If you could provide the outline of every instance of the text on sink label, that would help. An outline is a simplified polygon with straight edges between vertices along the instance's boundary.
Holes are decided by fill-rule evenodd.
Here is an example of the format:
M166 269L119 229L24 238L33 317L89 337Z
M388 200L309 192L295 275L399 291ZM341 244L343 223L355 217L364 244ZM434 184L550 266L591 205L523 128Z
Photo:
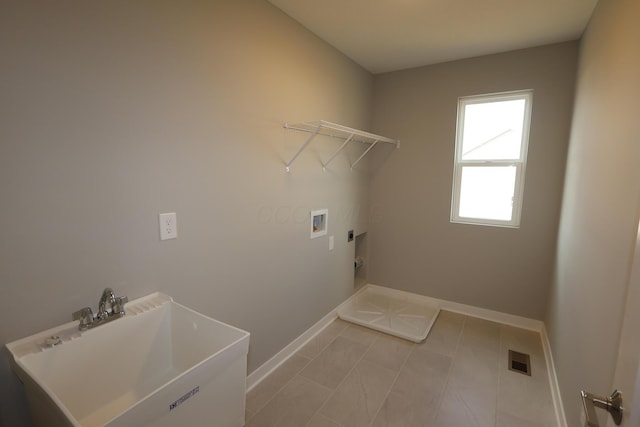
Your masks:
M199 392L199 386L196 386L195 388L188 392L178 399L169 405L169 409L170 411L174 409L183 403L187 400L194 395Z

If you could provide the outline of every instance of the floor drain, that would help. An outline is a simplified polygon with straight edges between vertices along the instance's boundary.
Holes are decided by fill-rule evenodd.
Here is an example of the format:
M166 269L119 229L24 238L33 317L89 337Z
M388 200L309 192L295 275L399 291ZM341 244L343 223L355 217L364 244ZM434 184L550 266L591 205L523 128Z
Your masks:
M511 350L509 350L508 355L508 369L512 371L520 373L526 375L531 376L530 355Z

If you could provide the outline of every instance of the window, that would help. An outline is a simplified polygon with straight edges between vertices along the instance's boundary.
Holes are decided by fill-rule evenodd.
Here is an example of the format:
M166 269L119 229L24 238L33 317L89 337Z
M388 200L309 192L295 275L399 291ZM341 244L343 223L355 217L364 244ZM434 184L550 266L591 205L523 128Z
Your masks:
M532 91L524 91L459 98L458 109L451 218L451 222L491 225L519 228L531 111Z

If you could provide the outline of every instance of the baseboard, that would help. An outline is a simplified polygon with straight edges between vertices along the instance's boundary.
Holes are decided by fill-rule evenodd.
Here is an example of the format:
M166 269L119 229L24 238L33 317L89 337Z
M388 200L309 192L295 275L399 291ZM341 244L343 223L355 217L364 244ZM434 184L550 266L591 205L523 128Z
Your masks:
M365 286L360 289L349 298L335 308L286 346L279 352L247 376L247 393L294 354L324 329L338 317L338 312L340 308L358 294L364 290Z
M332 322L337 316L337 309L334 309L317 322L302 334L295 339L270 359L247 376L247 392L248 392L283 363Z
M362 287L349 298L335 308L257 369L247 376L247 392L253 388L337 318L339 310L352 299L370 287L380 292L388 292L397 295L410 295L415 299L421 299L427 302L438 304L442 309L474 317L535 331L540 333L549 377L549 382L557 420L559 427L567 427L566 419L559 390L555 368L546 329L542 321L449 301L425 296L371 284L367 284Z
M547 365L547 369L551 391L558 427L568 427L565 414L556 371L550 344L545 326L541 332L541 336L545 358Z

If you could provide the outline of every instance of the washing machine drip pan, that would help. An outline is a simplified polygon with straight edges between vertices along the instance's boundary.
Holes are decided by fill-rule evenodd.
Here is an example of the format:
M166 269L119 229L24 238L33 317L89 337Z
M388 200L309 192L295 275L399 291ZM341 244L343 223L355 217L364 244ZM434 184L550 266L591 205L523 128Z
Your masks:
M402 338L414 342L421 342L426 338L440 311L440 306L426 297L398 290L372 285L368 285L357 294L339 310L338 315L343 320Z

